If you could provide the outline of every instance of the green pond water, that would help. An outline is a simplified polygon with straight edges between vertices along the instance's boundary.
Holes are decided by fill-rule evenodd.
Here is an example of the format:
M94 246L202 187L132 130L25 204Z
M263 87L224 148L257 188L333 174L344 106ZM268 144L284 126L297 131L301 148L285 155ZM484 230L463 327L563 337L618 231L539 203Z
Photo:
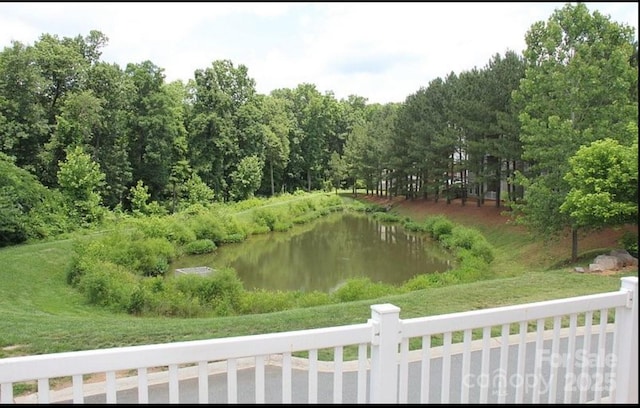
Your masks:
M244 243L221 245L214 253L184 257L171 264L171 271L181 268L209 267L214 270L223 267L233 268L247 290L259 289L288 291L293 290L331 292L350 278L369 277L372 281L393 284L400 284L417 275L445 271L453 267L453 258L426 234L406 231L398 224L383 223L365 214L348 212L331 214L308 224L297 226L286 232L276 232L251 236Z

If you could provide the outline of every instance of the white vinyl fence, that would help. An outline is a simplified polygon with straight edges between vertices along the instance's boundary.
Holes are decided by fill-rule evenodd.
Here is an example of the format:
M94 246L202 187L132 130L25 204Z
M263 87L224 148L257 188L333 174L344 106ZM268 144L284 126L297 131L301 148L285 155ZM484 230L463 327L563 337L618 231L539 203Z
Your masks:
M204 403L321 403L325 402L348 403L529 403L638 402L638 277L624 277L619 291L542 302L410 319L399 319L400 308L390 304L371 305L372 314L367 323L317 329L197 341L50 354L0 359L0 403L102 402L125 403L199 402ZM37 383L37 394L14 396L14 386L30 381ZM63 389L50 389L62 380L70 379L70 387ZM86 380L84 375L103 376L105 381L94 383Z

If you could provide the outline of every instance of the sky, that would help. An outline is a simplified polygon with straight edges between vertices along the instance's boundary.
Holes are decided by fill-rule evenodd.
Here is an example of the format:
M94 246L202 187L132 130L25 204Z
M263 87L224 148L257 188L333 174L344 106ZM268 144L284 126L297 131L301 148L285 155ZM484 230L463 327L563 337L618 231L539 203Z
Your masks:
M277 88L294 88L303 83L313 83L321 93L332 92L338 100L354 94L366 98L369 103L401 102L436 78L486 66L496 53L504 56L508 50L521 54L526 47L525 35L535 22L548 20L555 9L563 8L564 2L447 2L397 2L377 3L322 2L308 3L187 2L159 3L137 2L71 3L67 2L23 3L2 2L0 6L0 49L10 46L12 40L31 45L44 33L64 37L87 36L91 30L98 30L110 39L102 51L101 61L116 63L123 69L130 63L139 63L148 60L164 70L167 82L193 79L195 70L208 68L215 60L230 60L234 67L247 66L249 76L255 80L257 92L267 94ZM613 21L633 27L638 39L638 2L585 2L589 9L610 16Z

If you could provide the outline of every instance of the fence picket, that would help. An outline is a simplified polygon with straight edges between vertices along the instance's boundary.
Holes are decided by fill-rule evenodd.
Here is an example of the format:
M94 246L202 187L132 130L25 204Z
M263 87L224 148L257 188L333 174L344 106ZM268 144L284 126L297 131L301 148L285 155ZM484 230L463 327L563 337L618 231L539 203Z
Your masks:
M552 404L556 402L556 396L558 383L559 377L558 379L559 353L560 334L561 324L561 316L555 316L553 322L553 334L550 361L551 366L549 388L548 403Z
M605 350L606 342L606 329L607 325L608 309L600 309L600 323L598 333L598 347L597 352L596 375L595 377L596 381L595 385L594 402L598 403L601 402L602 395L602 391L605 385L604 378L605 357L606 349Z
M491 329L490 325L483 328L482 347L481 376L480 379L487 379L487 381L482 383L480 390L480 403L486 403L488 397L489 377L489 363L490 351Z
M570 403L573 395L573 388L575 385L575 377L574 373L576 333L577 321L577 313L570 314L570 320L568 344L568 348L565 379L564 394L564 403Z
M472 330L467 328L464 332L463 342L464 346L463 348L462 375L462 381L460 401L462 403L468 403L469 399L470 377L470 356L471 348Z
M292 376L291 355L290 351L282 354L283 359L282 362L282 403L292 403Z
M509 324L503 324L501 331L500 365L499 374L498 372L499 378L498 403L505 403L507 393L506 386L507 388L508 358L509 338L510 332L510 328Z
M108 371L106 374L106 399L107 403L116 403L117 401L116 375L115 371Z
M451 352L452 332L445 332L443 338L443 351L442 374L442 384L441 399L441 403L447 403L449 402L451 367Z
M333 399L334 403L342 403L342 374L343 350L343 346L336 346L334 349L334 359L333 382Z
M318 380L317 349L309 350L309 361L308 394L308 401L311 403L317 403L318 389Z
M238 394L237 389L237 363L236 359L228 359L227 362L227 399L228 403L237 403L237 398Z
M422 343L421 376L420 401L424 404L429 402L430 374L430 362L431 336L427 335L422 337Z
M519 338L518 349L517 370L517 374L516 378L524 382L526 339L528 330L527 321L521 321L519 325ZM516 387L515 403L522 403L524 398L523 391L523 387Z
M74 375L72 376L73 398L73 402L76 403L83 403L84 401L83 388L83 376L81 375Z
M256 403L265 403L265 356L255 356L255 394Z
M545 319L538 319L536 323L536 338L535 347L534 370L534 379L532 401L534 403L539 403L540 397L540 383L542 367L543 337L545 325Z
M199 403L203 403L205 404L209 402L209 396L208 387L209 383L208 378L208 361L200 361L198 364L198 399Z
M358 376L357 403L366 403L367 378L367 344L362 343L358 345Z
M408 368L409 364L408 360L409 346L409 338L405 338L401 340L400 351L399 381L398 393L399 391L398 402L400 403L407 403L408 397Z
M49 397L49 390L50 392L49 384L49 380L47 379L38 379L37 383L38 385L38 403L48 404L50 402Z
M138 374L138 403L149 403L148 396L148 383L147 368L140 368L137 370Z
M581 369L580 376L577 381L576 381L579 393L579 403L583 403L586 402L588 384L586 380L590 379L588 371L589 366L588 361L584 361L584 357L581 362ZM582 354L583 357L588 356L591 351L591 344L593 312L588 310L585 314L585 321Z
M13 387L12 383L3 383L1 384L0 385L0 403L6 404L13 403Z

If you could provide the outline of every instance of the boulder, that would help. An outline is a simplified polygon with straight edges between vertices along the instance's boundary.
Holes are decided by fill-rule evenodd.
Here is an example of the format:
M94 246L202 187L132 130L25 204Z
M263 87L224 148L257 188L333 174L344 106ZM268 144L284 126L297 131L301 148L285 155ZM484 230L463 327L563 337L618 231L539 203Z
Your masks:
M593 264L590 264L590 272L594 270L591 267L593 265L600 265L601 269L597 270L619 270L622 266L622 261L620 261L618 257L614 256L606 255L598 255L594 260Z
M620 262L622 267L631 266L638 266L638 259L629 254L627 250L621 249L615 249L610 252L610 256L616 257Z
M623 268L631 266L632 267L638 265L638 259L629 254L629 252L623 249L613 249L609 255L599 255L594 259L593 263L589 264L589 268L576 267L575 271L580 273L589 272L596 272L617 271Z

